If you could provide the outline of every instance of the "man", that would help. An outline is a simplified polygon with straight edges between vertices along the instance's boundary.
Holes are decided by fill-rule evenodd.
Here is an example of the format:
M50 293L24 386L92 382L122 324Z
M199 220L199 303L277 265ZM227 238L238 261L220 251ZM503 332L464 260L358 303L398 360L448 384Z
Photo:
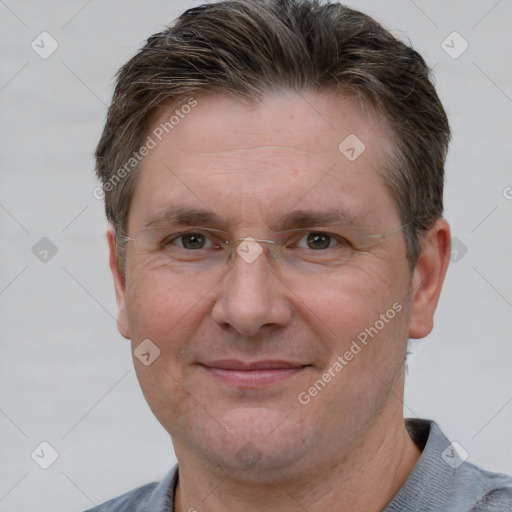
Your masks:
M235 0L201 6L185 12L172 27L150 37L145 47L122 68L97 153L97 169L105 195L111 267L116 289L119 331L132 342L136 372L149 406L172 438L178 464L159 484L150 484L95 508L104 511L207 512L256 511L512 511L512 478L485 471L465 461L433 421L404 419L402 406L407 340L428 336L449 261L451 229L442 217L444 165L450 135L447 119L422 58L369 17L341 5L302 0Z

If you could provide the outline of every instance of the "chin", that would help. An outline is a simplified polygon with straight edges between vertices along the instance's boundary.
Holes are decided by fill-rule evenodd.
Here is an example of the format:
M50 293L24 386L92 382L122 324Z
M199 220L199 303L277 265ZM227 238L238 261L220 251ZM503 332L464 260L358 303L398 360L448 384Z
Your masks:
M219 431L215 426L211 432L203 431L203 436L196 440L196 449L202 452L202 456L209 460L213 467L220 473L233 478L256 484L275 484L275 478L286 479L286 474L297 478L297 471L308 471L307 459L315 452L313 445L319 434L312 429L309 433L304 429L303 421L286 417L287 412L261 408L255 409L244 408L231 411L223 416L219 417L219 422L225 429L221 438L218 437Z

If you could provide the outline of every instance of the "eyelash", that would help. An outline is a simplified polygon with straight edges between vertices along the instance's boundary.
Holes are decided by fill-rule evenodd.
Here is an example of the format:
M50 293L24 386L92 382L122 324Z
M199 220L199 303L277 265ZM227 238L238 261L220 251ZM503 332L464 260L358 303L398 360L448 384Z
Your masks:
M331 240L338 242L334 247L329 247L325 249L319 249L318 252L320 252L340 246L346 246L350 244L346 238L324 231L307 230L300 232L300 235L297 235L293 238L298 238L299 242L305 237L312 234L326 235L331 238ZM195 234L204 236L206 239L210 239L210 236L200 231L188 231L173 235L164 239L159 246L162 249L177 240L186 235L191 235ZM177 246L181 249L192 252L204 249L211 249L211 247L196 249L187 249L183 247ZM217 245L215 248L219 248L221 246Z

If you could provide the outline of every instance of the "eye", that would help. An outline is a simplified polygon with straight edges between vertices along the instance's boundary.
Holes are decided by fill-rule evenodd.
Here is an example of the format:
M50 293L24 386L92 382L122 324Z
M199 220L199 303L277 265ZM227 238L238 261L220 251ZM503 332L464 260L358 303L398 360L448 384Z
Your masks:
M302 237L298 242L297 246L301 248L307 248L315 250L321 250L331 248L344 242L346 243L343 239L339 239L327 233L321 232L310 232ZM307 246L301 245L301 243L304 239Z
M191 232L172 236L166 239L160 246L163 247L172 244L176 245L182 249L193 250L215 247L209 239L208 237L201 233ZM205 245L209 242L210 245Z

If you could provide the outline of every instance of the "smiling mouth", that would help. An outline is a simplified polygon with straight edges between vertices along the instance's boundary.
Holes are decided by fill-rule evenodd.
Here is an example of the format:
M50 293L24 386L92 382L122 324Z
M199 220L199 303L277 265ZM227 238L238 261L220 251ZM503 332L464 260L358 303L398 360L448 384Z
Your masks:
M239 387L253 388L258 387L268 386L284 380L304 371L311 366L287 361L277 360L258 361L249 363L236 360L220 360L200 365L212 376L217 379L226 383Z

